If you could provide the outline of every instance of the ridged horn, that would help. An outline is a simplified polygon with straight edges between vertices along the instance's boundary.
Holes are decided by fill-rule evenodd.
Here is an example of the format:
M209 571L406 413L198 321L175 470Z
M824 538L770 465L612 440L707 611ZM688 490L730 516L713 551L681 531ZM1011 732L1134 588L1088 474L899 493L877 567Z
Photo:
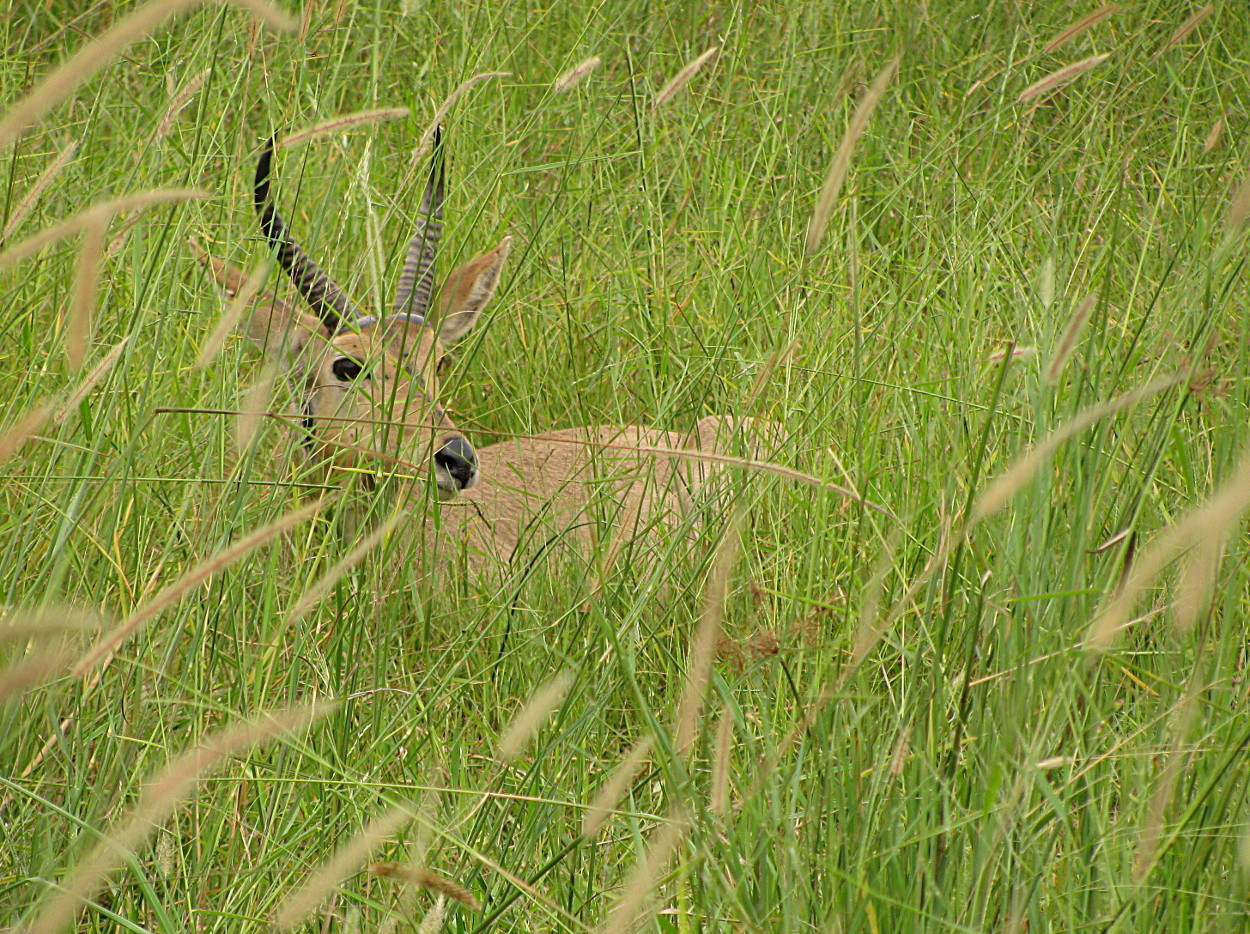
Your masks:
M291 236L285 222L278 213L270 197L270 180L272 159L275 147L275 137L270 137L261 152L257 166L254 184L254 203L263 233L272 246L276 248L278 262L309 305L331 333L337 331L345 320L350 321L360 318L362 314L335 282L324 273Z
M444 158L441 139L441 127L436 127L433 139L430 171L422 203L417 218L415 234L410 243L408 253L400 276L394 303L394 312L427 316L434 286L436 252L442 229L442 216L445 188Z

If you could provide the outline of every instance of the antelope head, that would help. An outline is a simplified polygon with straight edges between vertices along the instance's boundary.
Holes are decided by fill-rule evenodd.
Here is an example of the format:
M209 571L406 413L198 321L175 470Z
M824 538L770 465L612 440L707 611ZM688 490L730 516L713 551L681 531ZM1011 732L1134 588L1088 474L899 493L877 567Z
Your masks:
M439 377L446 360L446 345L465 335L475 324L494 291L511 244L508 236L491 251L452 272L435 291L435 263L442 226L444 167L440 134L436 132L428 181L390 315L382 317L363 313L292 237L269 195L274 141L270 138L260 156L255 175L254 202L264 236L276 250L277 260L313 313L301 312L278 300L262 302L253 316L249 336L262 350L285 363L298 396L304 453L317 467L364 467L370 458L430 465L441 495L449 498L474 485L478 477L477 452L452 422L438 398Z

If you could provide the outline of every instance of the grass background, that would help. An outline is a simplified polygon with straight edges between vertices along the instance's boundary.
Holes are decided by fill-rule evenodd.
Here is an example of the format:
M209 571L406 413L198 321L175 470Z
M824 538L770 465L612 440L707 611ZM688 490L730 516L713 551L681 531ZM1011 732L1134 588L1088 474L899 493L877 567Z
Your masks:
M791 431L788 462L888 506L897 522L825 491L756 476L736 485L752 508L731 583L701 737L689 759L674 752L671 728L707 586L711 551L657 539L658 564L626 557L597 590L578 568L543 564L501 590L419 579L392 540L337 581L314 610L288 626L287 611L354 543L324 517L220 570L126 643L95 678L59 677L0 708L0 919L25 924L170 758L255 712L321 697L341 702L316 728L231 760L174 811L81 914L82 930L233 931L265 928L291 889L390 804L410 802L418 819L377 848L378 858L420 860L471 888L484 910L448 909L446 930L590 930L603 924L634 867L678 812L689 816L671 861L656 864L646 931L1243 931L1247 912L1246 545L1230 537L1193 625L1176 626L1171 572L1150 589L1105 654L1082 648L1087 629L1133 557L1228 477L1246 440L1245 241L1227 211L1246 170L1247 20L1225 3L1175 45L1167 40L1199 7L1142 1L1102 19L1050 54L1045 43L1093 9L1078 3L693 4L309 3L295 33L265 33L236 7L189 12L133 46L2 155L5 218L68 142L79 147L9 243L99 200L159 186L204 186L213 198L121 217L110 226L88 369L126 337L120 359L85 400L0 467L0 601L12 608L84 606L120 620L190 569L299 502L280 463L290 438L274 423L239 453L229 417L157 408L236 409L262 370L238 336L202 371L193 365L224 304L183 244L191 234L240 266L263 258L247 190L260 137L362 109L406 105L412 117L321 138L281 156L278 198L303 242L362 304L386 307L421 191L411 154L439 102L475 72L512 73L474 88L448 112L451 253L470 256L511 233L515 249L488 319L459 349L447 395L470 438L614 421L687 429L713 411L768 416ZM0 272L4 426L81 382L63 354L77 243L71 238ZM15 2L0 26L5 102L135 7ZM1173 371L1187 379L1063 444L1007 508L943 552L985 483L1078 412ZM354 871L306 925L323 931L414 928L431 900ZM866 83L897 54L902 63L860 142L821 251L806 258L802 242L821 182ZM573 673L567 697L518 759L501 761L497 741L526 699L560 670ZM655 747L601 835L578 837L587 804L636 739ZM1043 379L1067 322L1089 295L1092 315L1058 383ZM1047 73L1099 53L1109 57L1056 93L1019 103L1020 92ZM661 108L651 98L683 65L714 44L721 53ZM573 91L553 93L552 81L592 54L603 63ZM156 132L180 88L207 72L166 134ZM727 756L728 811L711 810L716 758ZM751 398L766 361L799 342ZM0 647L12 663L32 649L13 640Z

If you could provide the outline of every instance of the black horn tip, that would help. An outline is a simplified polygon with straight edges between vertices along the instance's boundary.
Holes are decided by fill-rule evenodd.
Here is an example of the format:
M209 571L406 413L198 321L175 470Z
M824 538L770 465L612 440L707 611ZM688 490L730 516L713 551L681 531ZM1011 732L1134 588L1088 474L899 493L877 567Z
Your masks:
M254 182L254 192L256 200L258 206L262 205L268 198L269 181L271 173L272 159L276 145L276 135L271 135L265 142L262 148L258 159Z

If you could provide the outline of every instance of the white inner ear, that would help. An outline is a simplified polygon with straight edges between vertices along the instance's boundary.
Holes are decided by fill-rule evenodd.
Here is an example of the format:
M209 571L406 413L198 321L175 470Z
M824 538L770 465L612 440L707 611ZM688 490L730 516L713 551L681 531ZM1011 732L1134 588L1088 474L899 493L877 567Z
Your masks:
M439 339L445 343L450 343L456 341L471 329L476 322L479 312L475 311L461 311L448 315L444 320L438 332Z

